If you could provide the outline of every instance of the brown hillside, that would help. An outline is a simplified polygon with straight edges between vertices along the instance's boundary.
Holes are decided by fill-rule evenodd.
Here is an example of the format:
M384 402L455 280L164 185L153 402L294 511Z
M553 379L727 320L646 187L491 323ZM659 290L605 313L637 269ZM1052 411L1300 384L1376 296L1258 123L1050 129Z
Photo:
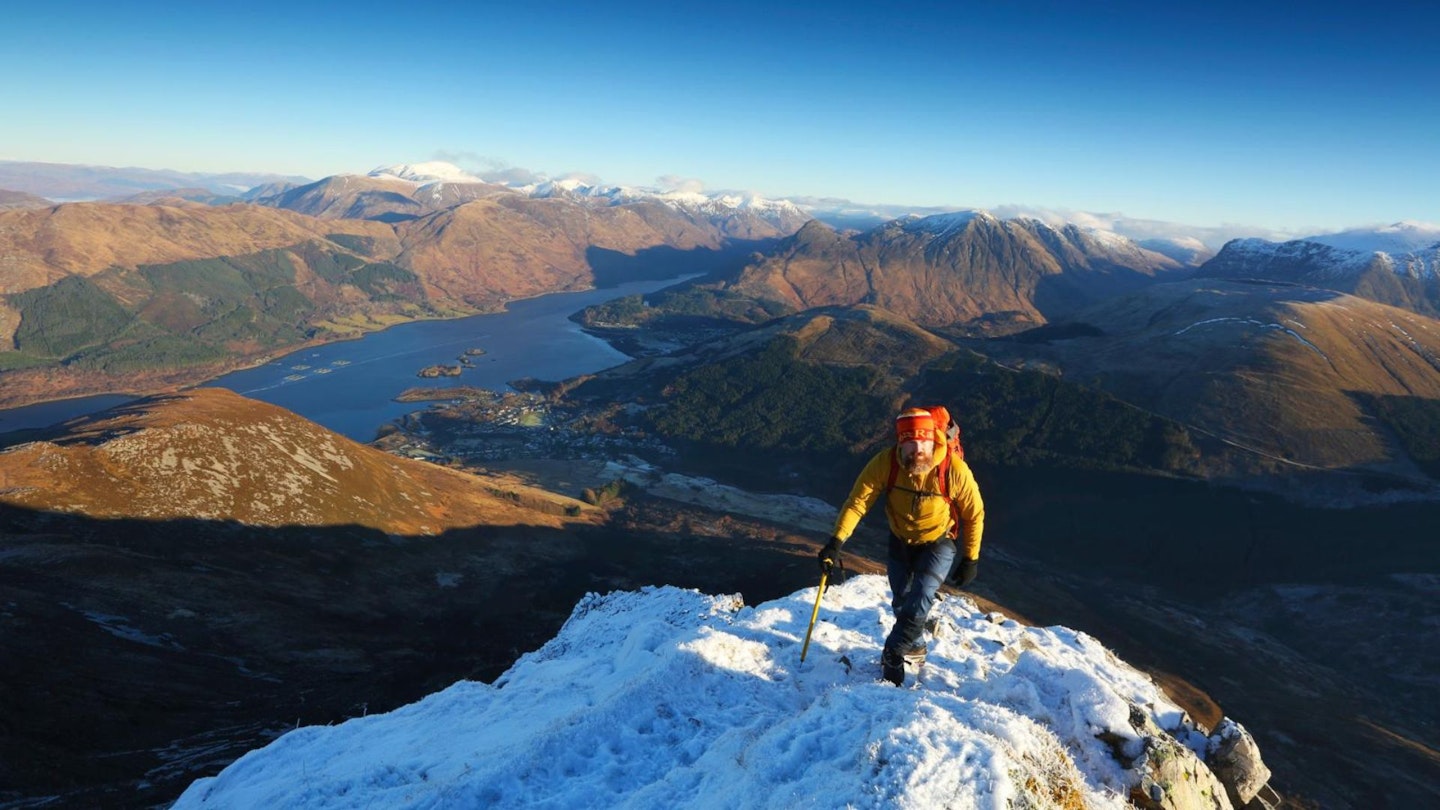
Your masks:
M1335 292L1292 286L1210 280L1162 284L1087 311L1076 318L1105 332L1103 336L1055 340L1045 346L990 345L997 357L1046 358L1063 368L1065 377L1093 381L1125 399L1285 461L1327 468L1364 468L1409 476L1420 475L1393 433L1377 420L1362 394L1440 400L1440 322L1403 310Z
M705 355L706 361L747 351L780 335L786 335L797 340L800 359L832 365L884 368L889 373L904 376L912 375L928 362L955 350L954 344L925 330L905 318L877 307L863 306L821 308L786 317L737 336L724 344L724 351L718 355Z
M0 212L0 294L14 293L53 283L69 275L90 276L113 267L127 268L192 259L251 254L263 250L289 247L340 232L374 239L376 258L389 258L399 248L389 227L381 223L358 221L321 221L287 211L240 204L218 207L74 203L39 210Z
M467 203L411 222L400 223L395 226L405 248L398 261L421 276L433 301L458 301L475 308L492 308L504 300L593 286L594 274L589 257L592 247L632 255L645 248L663 245L683 249L720 246L722 240L715 229L645 209L647 204L597 208L560 199L533 199L509 196Z
M8 210L44 208L55 205L50 200L29 193L0 189L0 211Z
M871 292L869 274L856 242L817 220L812 220L769 257L748 269L732 287L735 292L779 300L796 309L859 303L868 300Z
M484 479L427 463L399 458L340 436L283 409L216 388L150 398L63 425L53 435L0 452L0 501L12 506L106 518L178 519L187 518L230 520L253 526L365 526L398 535L429 535L473 525L525 525L557 527L578 521L590 523L592 511L569 499L499 479ZM567 509L577 517L562 518Z

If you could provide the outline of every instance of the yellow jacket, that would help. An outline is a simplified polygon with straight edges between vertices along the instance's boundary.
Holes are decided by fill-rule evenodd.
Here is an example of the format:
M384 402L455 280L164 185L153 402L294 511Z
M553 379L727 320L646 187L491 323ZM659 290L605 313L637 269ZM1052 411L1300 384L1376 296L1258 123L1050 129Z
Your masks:
M952 522L951 513L941 490L938 463L924 478L917 487L902 467L886 500L886 512L890 530L898 537L910 544L933 542L948 534ZM898 450L892 445L873 456L858 476L847 499L840 509L832 534L842 542L848 539L864 515L885 492L894 455ZM972 472L962 458L952 458L949 468L949 493L958 506L961 532L957 547L961 558L975 560L979 556L984 524L984 504ZM941 452L950 452L942 446Z

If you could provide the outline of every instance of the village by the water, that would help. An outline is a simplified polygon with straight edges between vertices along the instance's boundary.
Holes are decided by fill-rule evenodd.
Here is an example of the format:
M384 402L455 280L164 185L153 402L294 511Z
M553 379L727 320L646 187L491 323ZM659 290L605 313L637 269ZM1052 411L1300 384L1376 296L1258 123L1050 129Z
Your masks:
M572 407L557 407L547 394L555 384L526 378L508 383L515 390L497 391L465 384L442 388L419 386L410 388L395 397L395 401L428 405L382 427L373 445L397 455L453 466L532 458L598 460L643 451L673 453L662 443L633 428L621 428L610 419L615 414L579 412ZM484 354L484 349L472 348L462 354L457 365L427 366L416 373L420 378L461 377L473 358Z

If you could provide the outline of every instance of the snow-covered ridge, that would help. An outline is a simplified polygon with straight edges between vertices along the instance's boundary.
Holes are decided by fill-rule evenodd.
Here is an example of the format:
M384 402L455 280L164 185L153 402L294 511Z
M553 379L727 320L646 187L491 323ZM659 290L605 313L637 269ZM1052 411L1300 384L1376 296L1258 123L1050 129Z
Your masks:
M983 210L975 209L924 216L911 216L900 219L898 223L902 229L908 232L921 232L942 235L963 229L976 219L995 220L993 216Z
M528 196L540 198L560 197L610 205L616 205L648 201L656 201L678 209L696 211L708 214L722 213L726 210L742 210L764 215L808 216L798 206L786 200L773 200L750 194L723 192L709 194L697 191L663 189L593 183L575 178L549 179L534 182L488 181L447 162L434 161L422 163L379 167L368 174L373 178L402 180L422 186L438 183L487 183L501 185Z
M1220 254L1226 261L1237 262L1253 269L1259 269L1272 262L1300 263L1319 276L1340 277L1357 275L1378 264L1400 275L1421 279L1434 278L1440 271L1440 227L1404 221L1388 228L1355 230L1278 243L1260 239L1238 239L1227 244Z
M877 680L879 650L890 621L886 579L863 575L828 589L805 663L800 648L816 593L813 588L749 608L736 596L714 597L670 587L585 596L554 640L521 659L492 685L465 681L396 711L330 726L299 728L190 787L173 807L407 808L528 806L638 808L943 807L1128 808L1132 789L1177 800L1172 806L1227 807L1224 788L1200 758L1232 750L1245 731L1229 721L1208 738L1144 675L1119 660L1093 638L1063 627L1031 628L980 610L968 599L948 598L933 613L938 622L922 678L899 690Z
M664 190L629 186L594 184L571 180L560 180L522 185L512 185L511 188L534 197L569 197L614 204L623 204L648 201L655 201L680 209L715 213L728 209L748 211L764 214L782 214L804 217L804 211L786 200L773 200L754 195L721 192L713 194L681 190Z

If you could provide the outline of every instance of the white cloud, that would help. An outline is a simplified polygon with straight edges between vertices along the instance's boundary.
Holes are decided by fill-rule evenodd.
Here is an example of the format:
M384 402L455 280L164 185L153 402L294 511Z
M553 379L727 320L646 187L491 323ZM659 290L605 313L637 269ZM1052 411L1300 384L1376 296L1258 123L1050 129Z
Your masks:
M663 192L703 193L705 188L704 184L700 179L683 177L676 175L664 175L656 178L656 184L659 190Z

